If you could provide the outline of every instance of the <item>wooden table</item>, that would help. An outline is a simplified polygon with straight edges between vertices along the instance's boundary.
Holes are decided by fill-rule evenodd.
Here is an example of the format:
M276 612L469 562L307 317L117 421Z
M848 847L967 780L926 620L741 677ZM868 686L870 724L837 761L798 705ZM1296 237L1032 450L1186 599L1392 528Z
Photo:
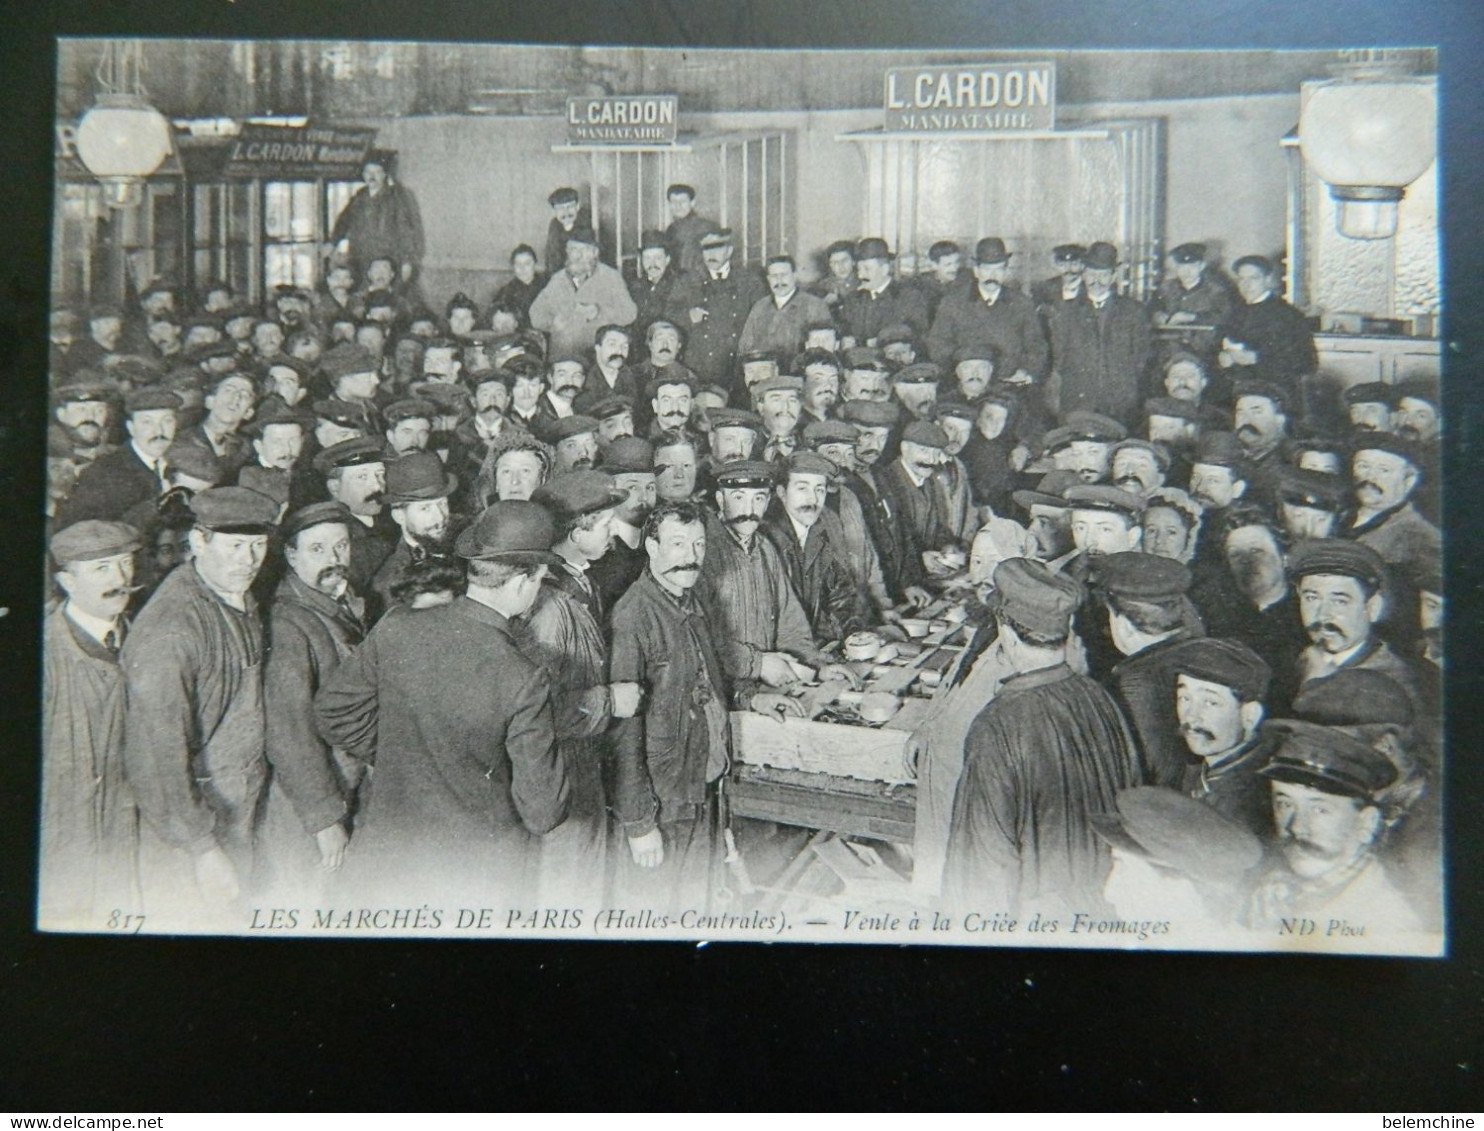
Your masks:
M814 773L737 763L727 781L727 796L732 814L800 827L836 832L841 835L882 839L910 845L914 837L916 797L914 785L867 781L821 773Z

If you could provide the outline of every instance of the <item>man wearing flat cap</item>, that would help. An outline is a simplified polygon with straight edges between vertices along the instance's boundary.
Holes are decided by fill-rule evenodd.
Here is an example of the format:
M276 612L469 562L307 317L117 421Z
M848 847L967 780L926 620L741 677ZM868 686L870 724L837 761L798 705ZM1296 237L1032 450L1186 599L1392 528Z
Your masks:
M1053 378L1049 381L1048 402L1062 420L1073 410L1091 410L1132 425L1143 396L1147 371L1154 352L1147 310L1131 297L1117 293L1118 253L1110 243L1096 242L1090 246L1084 260L1084 294L1079 300L1054 306L1048 320Z
M894 278L894 255L883 238L870 237L859 241L855 249L857 287L842 299L838 309L838 320L849 344L872 347L879 345L878 337L886 327L904 323L920 334L926 333L930 325L926 298L919 289L905 286Z
M64 599L49 607L43 624L42 792L37 925L55 929L96 929L101 919L116 908L131 913L141 910L138 883L138 813L124 774L123 753L125 695L118 654L128 627L126 611L134 595L135 554L142 544L135 528L113 521L83 520L54 535L50 543L55 582Z
M797 376L778 375L759 382L752 387L751 392L753 406L761 420L764 445L759 457L768 462L787 460L799 443L797 431L802 410L803 380Z
M1054 246L1051 251L1051 258L1056 274L1033 284L1030 289L1030 296L1044 317L1049 317L1049 309L1058 303L1075 301L1082 294L1085 247L1079 244L1069 243Z
M377 354L362 345L354 343L341 343L326 353L321 360L320 369L329 380L333 398L361 409L371 423L376 423L376 400L380 387L380 360Z
M1169 452L1160 445L1137 437L1118 441L1112 448L1109 467L1109 477L1112 484L1147 499L1153 492L1165 484L1170 465Z
M1042 386L1049 371L1049 356L1044 331L1034 302L1009 283L1009 254L1002 239L989 237L979 240L975 250L974 285L943 297L926 340L930 359L944 367L956 364L961 350L969 346L994 345L1000 355L995 371L999 381L1018 386Z
M432 423L437 411L433 403L417 398L408 398L389 405L382 414L385 425L386 453L388 459L393 460L412 453L426 451L432 432Z
M448 604L414 612L399 610L384 618L315 695L317 725L323 738L371 767L374 781L346 861L346 886L359 896L439 903L441 899L482 899L513 907L534 896L538 838L563 822L570 806L570 781L556 742L549 681L543 669L518 649L516 621L531 609L546 571L559 562L551 552L557 530L549 511L534 502L523 500L494 503L458 537L455 552L468 563L468 591Z
M628 325L636 318L637 309L619 272L614 268L600 262L598 237L590 227L576 226L567 234L564 269L556 271L531 306L529 316L531 326L548 334L550 357L579 356L591 346L596 330L606 324Z
M603 456L599 469L612 476L616 488L626 492L627 498L615 508L612 523L614 535L609 550L590 566L589 576L598 592L602 609L609 610L642 573L647 560L644 550L641 533L645 521L658 501L653 449L647 441L629 436L613 442Z
M1259 255L1244 255L1233 264L1236 286L1240 299L1218 332L1220 367L1236 371L1242 378L1270 381L1297 397L1301 378L1316 371L1318 364L1314 335L1304 314L1281 298L1278 268L1271 260Z
M125 430L129 438L123 446L94 460L80 473L72 493L58 510L57 529L85 519L119 520L131 507L158 497L167 487L165 455L176 435L178 413L183 402L169 390L144 389L130 392L125 399Z
M1347 387L1343 394L1348 424L1355 433L1390 433L1394 432L1393 417L1395 406L1395 386L1386 382L1364 382Z
M1179 244L1170 251L1167 258L1172 270L1163 280L1152 305L1152 319L1155 327L1172 331L1172 341L1208 362L1214 359L1217 342L1214 329L1225 324L1237 300L1231 283L1207 262L1207 246L1201 243L1192 242Z
M257 602L251 590L265 560L279 507L272 499L244 487L216 487L197 493L189 502L196 522L189 536L191 558L169 573L135 622L120 654L127 692L124 752L126 772L142 815L141 878L147 912L175 925L208 924L197 917L230 915L238 898L252 887L259 801L269 773L265 756L264 635Z
M1308 470L1292 465L1283 465L1277 470L1276 491L1279 512L1286 534L1292 542L1332 537L1340 514L1344 509L1347 482L1342 476L1325 472Z
M111 404L116 395L115 389L99 374L84 370L52 391L53 418L48 425L49 446L55 445L66 449L70 460L79 469L111 449L107 436Z
M324 480L328 498L345 504L354 519L350 528L352 548L349 576L352 585L361 593L368 592L376 572L394 548L395 527L383 514L386 483L386 461L382 443L367 436L341 442L323 450L314 458L314 469Z
M945 458L948 437L939 424L922 420L912 420L901 433L898 457L876 474L876 481L896 520L903 549L898 580L901 585L922 586L935 569L929 562L936 562L939 551L962 539L961 531L954 527L952 510L947 488L936 471Z
M599 452L598 433L600 425L598 420L590 416L575 414L559 420L548 421L538 434L552 445L554 453L553 475L575 470L591 470L597 460Z
M1378 434L1357 439L1350 467L1356 509L1343 528L1343 536L1372 548L1388 566L1393 581L1396 606L1390 618L1399 634L1415 638L1417 631L1415 616L1416 593L1410 582L1420 564L1439 559L1442 550L1440 530L1419 512L1416 501L1420 493L1427 459L1417 444L1403 437Z
M603 906L609 832L603 762L607 749L604 737L616 719L633 716L639 705L639 685L608 682L608 646L602 630L607 618L602 596L591 576L591 566L605 555L613 539L614 511L629 498L605 471L581 470L559 474L535 492L531 500L547 508L555 519L557 538L552 550L561 563L548 570L536 600L521 629L519 640L523 653L544 669L551 686L556 738L572 786L569 819L543 839L540 849L540 902L546 905Z
M704 382L734 388L738 342L751 309L769 292L757 272L733 262L734 244L731 228L722 228L699 236L700 265L682 279L671 300L685 311L681 325L685 333L684 363Z
M1113 446L1126 438L1127 432L1123 425L1102 414L1084 410L1076 410L1068 415L1063 424L1046 432L1041 440L1045 454L1049 456L1052 468L1076 471L1084 484L1103 483L1108 477Z
M1266 763L1267 749L1259 740L1259 726L1264 716L1264 701L1271 679L1271 669L1264 659L1247 646L1237 641L1202 637L1179 643L1169 652L1167 668L1175 674L1174 707L1180 738L1197 761L1188 768L1180 787L1192 797L1206 803L1258 836L1267 839L1272 833L1271 806L1267 784L1256 773Z
M1249 924L1258 931L1281 932L1284 921L1311 916L1326 924L1339 922L1368 937L1420 930L1420 921L1376 855L1385 826L1378 797L1396 779L1396 768L1383 753L1339 728L1277 718L1263 726L1274 747L1270 760L1260 773L1269 783L1277 845L1281 855L1254 891L1248 911Z
M799 288L795 261L789 255L774 255L766 262L765 275L770 293L754 303L744 324L737 348L743 354L755 350L770 350L784 357L791 357L800 351L804 341L806 326L831 319L830 309L823 300Z
M395 546L376 571L368 587L374 596L371 620L377 619L396 604L392 592L412 568L431 557L452 559L450 498L459 486L457 477L446 472L442 463L434 453L415 452L386 464L384 502L400 534Z
M351 513L339 502L317 502L289 513L279 531L288 568L267 611L267 656L264 668L265 697L268 704L266 754L272 772L263 814L261 841L273 883L284 896L304 898L323 894L330 874L338 871L343 861L364 767L324 741L315 728L313 695L365 637L367 603L349 584Z
M998 636L994 645L1012 672L969 729L962 772L955 797L946 868L946 892L954 908L992 907L1014 913L1033 908L1047 915L1101 909L1103 884L1109 868L1109 852L1092 828L1091 815L1114 810L1118 791L1141 783L1134 739L1116 703L1102 686L1067 666L1071 616L1085 599L1081 583L1029 559L1009 558L996 567L993 578Z

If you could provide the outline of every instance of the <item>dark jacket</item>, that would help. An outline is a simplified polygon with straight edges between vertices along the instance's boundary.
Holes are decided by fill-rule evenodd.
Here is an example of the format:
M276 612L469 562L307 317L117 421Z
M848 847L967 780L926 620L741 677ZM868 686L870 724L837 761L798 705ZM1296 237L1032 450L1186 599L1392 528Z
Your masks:
M858 345L868 345L875 341L883 329L896 324L906 324L920 335L926 333L930 325L927 298L920 289L904 285L894 278L878 295L862 290L854 290L840 302L838 318L844 334L853 337Z
M1171 660L1178 658L1180 644L1202 634L1188 630L1179 630L1175 635L1125 659L1113 668L1107 684L1122 708L1137 739L1146 783L1180 789L1188 771L1196 765L1196 760L1179 734L1175 705L1176 672Z
M839 516L826 507L808 532L806 542L801 545L794 527L785 510L775 502L762 526L762 533L771 539L780 552L792 587L797 594L817 643L840 640L851 633L869 627L868 604L864 593L856 583L848 564L844 532Z
M1225 337L1257 353L1257 362L1253 366L1236 368L1231 375L1234 380L1259 379L1273 382L1291 393L1297 391L1300 377L1316 372L1318 361L1313 332L1305 315L1275 294L1255 304L1238 302L1232 309L1229 317L1218 333L1217 344Z
M626 280L629 292L638 310L632 326L635 344L642 348L645 334L651 323L662 320L672 322L684 332L689 323L685 308L676 303L677 295L684 300L686 290L685 281L689 278L673 263L667 268L658 281L652 283L641 270L637 276Z
M1073 410L1095 411L1131 426L1136 425L1144 393L1145 376L1152 354L1152 340L1146 308L1127 296L1111 294L1100 311L1084 294L1081 299L1052 308L1049 323L1058 415L1062 420Z
M425 249L422 221L416 201L410 191L401 185L388 185L374 198L366 187L358 190L336 219L330 238L331 244L349 239L351 256L358 278L363 275L366 267L376 258L386 257L398 265L409 263L416 269L420 264Z
M734 383L738 341L747 318L754 304L768 292L757 272L733 261L727 278L717 279L704 269L695 275L686 277L671 296L676 308L685 312L681 326L685 339L682 361L706 383L717 383L730 388ZM706 310L708 316L698 323L691 322L689 311L696 306Z
M941 302L927 340L929 352L933 361L951 372L958 351L968 345L994 345L1001 355L995 375L1002 379L1022 368L1040 384L1049 372L1048 354L1044 332L1033 301L1018 290L1003 285L993 306L984 301L978 285L959 290L951 291Z
M895 527L902 550L898 570L900 585L921 585L926 579L926 570L921 558L923 551L940 548L957 537L951 528L948 512L949 507L946 489L934 474L920 487L912 481L900 460L894 460L884 468L877 467L876 479L895 516Z
M80 473L73 491L58 509L55 529L60 530L77 522L87 520L119 521L129 509L156 499L161 493L161 483L155 472L140 459L130 444L125 445L95 460Z

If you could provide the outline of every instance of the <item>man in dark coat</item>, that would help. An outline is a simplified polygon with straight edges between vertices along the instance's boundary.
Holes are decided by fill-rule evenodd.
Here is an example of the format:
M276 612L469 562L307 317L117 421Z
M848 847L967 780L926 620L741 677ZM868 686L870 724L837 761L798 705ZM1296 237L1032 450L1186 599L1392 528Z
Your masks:
M288 567L268 611L264 688L268 704L266 754L272 771L261 829L264 853L284 894L302 897L323 892L325 878L340 868L348 842L356 792L364 768L325 742L315 729L313 698L318 689L361 642L365 634L365 601L349 586L350 525L355 521L342 503L320 501L290 514L280 530Z
M1241 378L1270 381L1294 397L1298 396L1300 379L1316 371L1318 363L1314 334L1304 314L1279 297L1276 265L1263 256L1249 255L1235 261L1236 285L1242 301L1236 304L1219 332L1219 365L1237 370Z
M702 236L700 242L703 268L694 274L687 274L672 294L671 303L684 310L685 346L682 361L705 383L719 384L727 388L734 388L738 342L751 309L768 292L758 273L733 262L734 245L731 229L721 229Z
M1237 300L1230 282L1206 262L1207 247L1200 243L1184 243L1172 249L1168 256L1173 272L1163 280L1154 302L1152 319L1155 326L1177 332L1176 342L1180 348L1190 351L1208 364L1213 360L1218 342L1214 329L1225 324Z
M510 621L528 612L554 559L555 527L547 510L530 501L513 500L493 504L459 538L456 552L470 563L468 593L449 604L417 612L399 610L384 620L320 689L314 702L321 737L370 766L374 780L346 867L346 883L354 892L439 906L440 899L496 901L493 905L514 906L532 894L537 837L558 826L569 812L568 777L556 744L549 682L543 670L518 650Z
M941 426L933 422L914 420L902 431L898 457L879 472L876 479L895 516L902 551L897 581L903 586L922 586L929 576L923 560L923 552L940 550L959 538L951 522L949 493L937 474L937 467L945 458L948 439Z
M652 322L663 319L682 325L687 321L685 308L675 302L678 288L683 299L682 280L688 278L671 258L670 243L665 233L655 230L647 230L642 234L638 254L638 272L628 283L628 289L638 311L632 325L633 334L643 336Z
M395 528L383 515L386 480L384 450L381 442L371 436L342 441L321 451L314 459L315 471L324 478L329 499L343 503L352 515L349 577L352 587L362 594L371 592L372 579L395 547ZM371 608L367 618L373 622L380 616L380 608Z
M647 560L642 541L642 528L657 499L654 451L649 442L639 438L627 437L614 441L603 455L600 469L613 476L616 487L628 492L628 499L616 508L613 521L614 536L608 551L590 565L589 575L598 592L602 608L611 611L618 600L643 573Z
M1083 284L1084 258L1087 249L1079 244L1056 245L1052 250L1052 261L1058 273L1031 285L1030 296L1039 310L1044 312L1061 302L1071 302L1081 297Z
M1067 661L1070 616L1085 596L1074 578L1053 574L1041 563L1013 557L997 565L993 578L1000 649L1012 674L972 724L965 745L965 761L954 801L946 868L946 892L955 908L991 907L1017 916L1032 909L1049 916L1080 911L1092 913L1105 906L1101 892L1110 864L1109 852L1092 828L1091 815L1113 811L1118 791L1141 783L1134 738L1111 695L1093 680L1073 672Z
M430 452L414 452L392 462L386 468L385 503L400 534L395 547L377 570L371 582L381 616L397 603L392 593L412 567L432 557L451 559L449 498L458 488L458 478L446 472L437 455Z
M1049 371L1047 344L1034 302L1009 284L1009 254L1002 239L988 236L977 243L975 253L975 285L949 294L942 301L926 341L932 360L945 368L958 364L961 350L970 346L993 346L998 351L994 375L997 381L1021 387L1043 385Z
M176 434L177 416L183 404L178 396L167 390L145 389L132 392L125 399L127 443L95 460L80 473L72 492L58 510L56 529L61 530L75 522L91 519L116 521L134 506L157 498L168 486L165 456Z
M1085 288L1083 299L1054 307L1049 319L1055 404L1060 419L1076 409L1094 411L1134 426L1143 399L1145 374L1153 352L1147 311L1133 299L1115 292L1114 280L1118 264L1116 248L1104 242L1096 242L1087 251L1084 274Z
M920 335L926 333L930 324L927 298L919 288L906 286L893 278L894 256L884 239L873 237L861 240L856 247L856 270L861 285L843 299L839 306L838 320L845 334L857 346L876 346L881 332L889 326L904 324Z
M397 265L402 283L410 283L416 278L425 249L422 222L417 202L409 189L391 180L392 155L373 150L362 167L363 187L355 193L337 218L329 239L330 249L346 256L357 278L361 278L372 261L383 257Z
M666 204L672 219L664 234L668 242L670 251L680 271L690 275L695 275L702 271L703 253L702 239L720 230L718 223L694 211L696 190L689 184L677 183L668 186L666 193Z

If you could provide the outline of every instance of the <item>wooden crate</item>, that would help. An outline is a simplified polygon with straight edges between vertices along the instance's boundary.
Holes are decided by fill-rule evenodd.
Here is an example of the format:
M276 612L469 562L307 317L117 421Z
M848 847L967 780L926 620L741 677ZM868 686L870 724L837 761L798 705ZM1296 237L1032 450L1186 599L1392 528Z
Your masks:
M900 714L880 729L790 718L781 721L749 711L732 713L733 752L742 763L895 784L909 780L903 764L904 744L910 727Z

